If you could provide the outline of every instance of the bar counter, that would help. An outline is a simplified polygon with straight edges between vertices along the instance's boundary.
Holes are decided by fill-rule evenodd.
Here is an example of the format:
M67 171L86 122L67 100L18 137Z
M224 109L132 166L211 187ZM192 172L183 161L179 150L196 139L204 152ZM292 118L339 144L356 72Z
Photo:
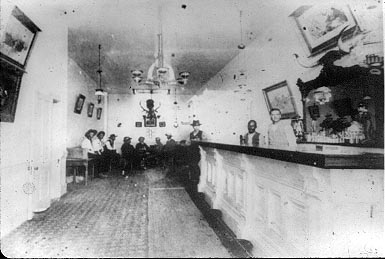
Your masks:
M223 150L233 151L239 153L268 158L307 165L323 168L346 169L384 169L384 156L383 149L378 148L338 146L334 145L316 144L300 144L295 147L284 147L254 146L228 144L209 142L199 142L199 146L206 147L217 148Z
M294 148L274 148L267 146L256 147L226 143L204 142L197 142L200 147L201 156L200 165L201 172L197 191L204 193L205 198L212 208L221 211L223 220L239 239L246 239L253 244L253 257L344 257L383 256L384 210L384 162L383 149L310 144L300 144Z

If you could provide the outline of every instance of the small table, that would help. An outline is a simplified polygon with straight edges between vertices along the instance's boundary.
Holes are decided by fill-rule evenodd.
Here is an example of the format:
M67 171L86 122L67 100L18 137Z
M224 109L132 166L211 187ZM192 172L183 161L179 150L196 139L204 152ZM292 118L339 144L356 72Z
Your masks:
M92 177L94 177L94 172L93 163L90 163L94 159L74 158L67 158L66 161L66 166L69 167L73 167L74 169L73 178L73 182L76 183L76 175L79 166L84 166L85 168L85 185L87 185L88 177L88 165L90 164L92 169Z

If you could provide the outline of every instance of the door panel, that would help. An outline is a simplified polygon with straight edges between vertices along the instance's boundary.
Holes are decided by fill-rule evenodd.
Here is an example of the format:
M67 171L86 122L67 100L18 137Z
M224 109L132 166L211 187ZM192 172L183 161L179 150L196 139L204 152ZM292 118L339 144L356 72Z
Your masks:
M31 208L32 212L38 212L46 210L50 204L50 181L51 153L51 117L53 104L49 97L37 92L37 95L34 112L34 117L31 135L32 140L31 151L31 158L32 181L36 189L37 190L31 194Z

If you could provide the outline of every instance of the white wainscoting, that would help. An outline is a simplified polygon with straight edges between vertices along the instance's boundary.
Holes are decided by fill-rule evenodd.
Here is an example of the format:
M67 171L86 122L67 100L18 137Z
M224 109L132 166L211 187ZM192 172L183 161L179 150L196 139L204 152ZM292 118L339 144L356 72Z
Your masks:
M239 239L246 239L253 243L253 255L260 257L346 257L381 256L384 252L382 247L384 228L384 170L348 169L324 169L229 151L205 147L201 148L201 173L198 190L204 193L206 199L212 208L221 210L223 220L233 231Z

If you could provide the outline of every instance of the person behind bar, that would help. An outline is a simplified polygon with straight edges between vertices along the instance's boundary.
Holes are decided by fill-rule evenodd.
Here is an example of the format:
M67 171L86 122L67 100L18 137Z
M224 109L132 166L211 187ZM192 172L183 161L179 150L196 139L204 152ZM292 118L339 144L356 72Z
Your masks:
M260 133L256 132L257 124L255 120L250 120L248 123L248 134L247 132L244 136L245 144L251 146L257 146L259 145L259 141Z
M287 125L281 122L281 113L280 109L276 108L272 108L270 112L270 116L273 123L269 125L268 130L268 141L269 145L276 146L296 146L296 138L294 134L293 130L290 125Z
M194 130L190 133L190 141L193 140L197 140L199 141L204 140L206 139L205 135L202 130L201 131L199 126L203 124L200 124L199 120L193 120L193 123L190 125L192 126Z

